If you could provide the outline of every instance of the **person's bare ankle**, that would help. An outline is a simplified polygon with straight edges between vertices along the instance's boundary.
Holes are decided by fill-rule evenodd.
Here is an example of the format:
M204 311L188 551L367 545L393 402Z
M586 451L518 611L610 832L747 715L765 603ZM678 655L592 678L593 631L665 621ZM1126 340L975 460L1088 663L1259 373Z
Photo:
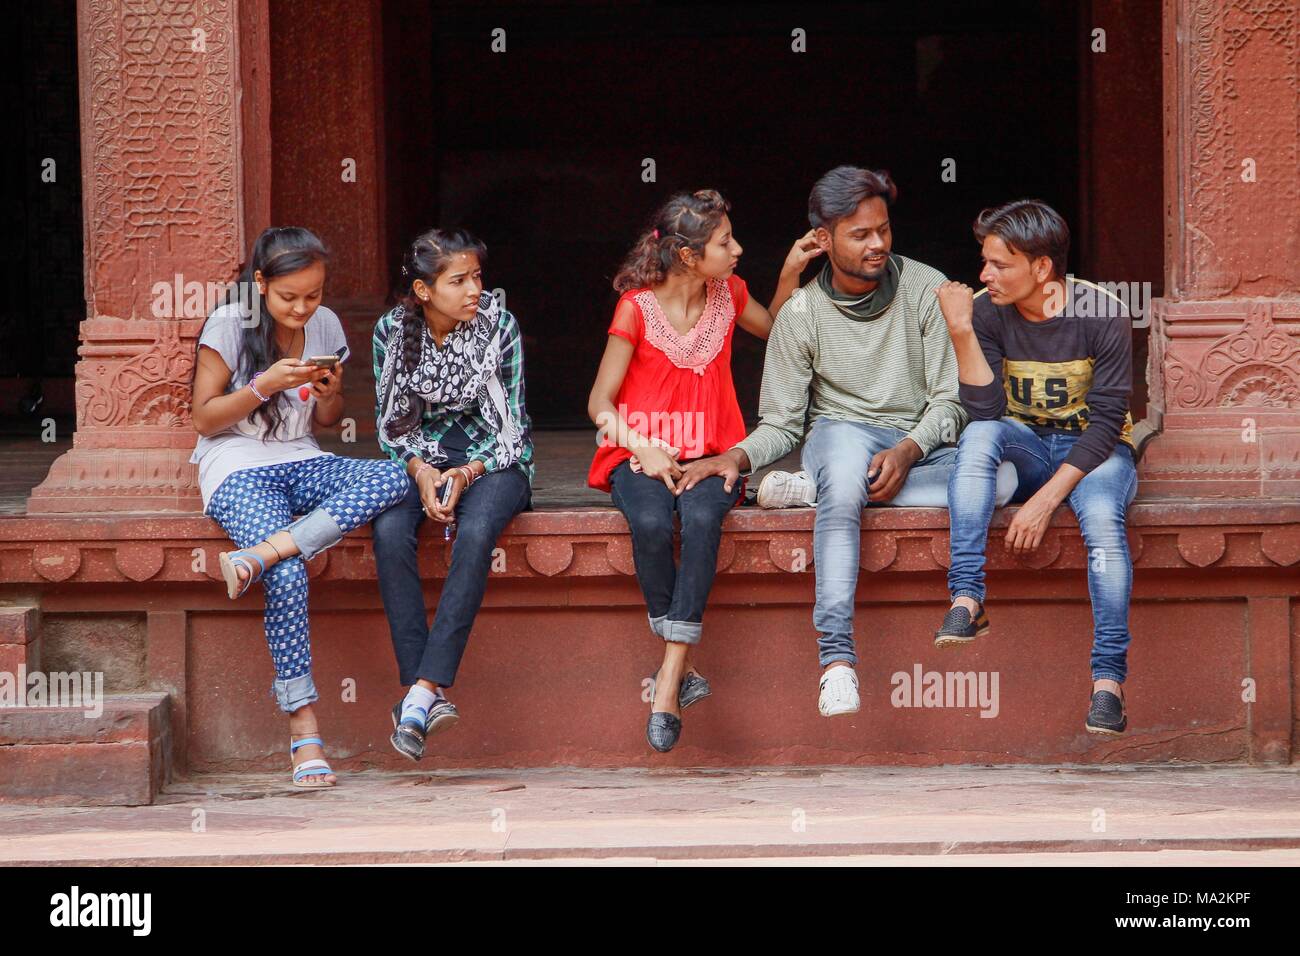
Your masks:
M951 607L963 607L973 615L978 611L979 603L974 598L964 595L953 599Z
M1093 681L1093 692L1103 691L1107 691L1116 695L1123 699L1123 690L1122 685L1112 679L1098 679Z

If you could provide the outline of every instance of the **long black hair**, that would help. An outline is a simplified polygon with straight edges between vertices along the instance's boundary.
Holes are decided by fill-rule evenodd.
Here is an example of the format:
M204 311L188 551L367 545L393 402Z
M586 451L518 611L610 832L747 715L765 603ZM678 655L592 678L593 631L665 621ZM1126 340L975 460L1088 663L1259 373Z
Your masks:
M266 313L254 275L259 271L265 282L328 261L328 252L319 238L305 227L269 227L261 233L253 244L247 262L216 308L233 304L239 305L242 329L238 369L233 369L226 393L233 392L257 374L284 357L274 338L275 321ZM276 434L284 418L281 393L262 404L249 415L249 421L265 425L264 438ZM196 345L196 358L191 380L191 388L198 366Z
M419 279L432 289L438 276L449 267L454 256L461 253L474 253L482 267L487 257L486 245L469 231L461 228L443 229L434 228L420 235L411 243L404 254L397 296L403 337L402 372L409 375L419 360L420 346L425 320L422 306L413 290L413 282Z

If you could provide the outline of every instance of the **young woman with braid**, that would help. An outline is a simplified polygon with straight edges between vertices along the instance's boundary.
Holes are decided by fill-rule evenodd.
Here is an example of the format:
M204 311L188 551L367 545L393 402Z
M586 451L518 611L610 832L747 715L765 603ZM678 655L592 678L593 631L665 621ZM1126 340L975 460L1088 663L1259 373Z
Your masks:
M433 230L418 237L405 254L398 305L379 319L372 342L377 396L377 432L381 448L394 460L403 463L409 477L405 498L374 524L374 545L380 588L389 624L401 682L408 690L392 710L394 749L415 761L423 756L427 736L455 724L459 713L441 691L452 686L485 592L494 547L501 532L514 516L530 506L533 457L530 421L525 411L522 338L518 323L482 285L486 246L465 230ZM455 532L451 563L430 628L417 566L417 529L426 517Z

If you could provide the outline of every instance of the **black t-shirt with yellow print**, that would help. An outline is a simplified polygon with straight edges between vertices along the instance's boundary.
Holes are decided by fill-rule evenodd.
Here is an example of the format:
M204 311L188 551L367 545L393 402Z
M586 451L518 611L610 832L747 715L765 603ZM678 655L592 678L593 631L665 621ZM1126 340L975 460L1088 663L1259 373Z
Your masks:
M1119 440L1133 446L1132 421L1128 406L1132 385L1131 333L1128 312L1120 299L1094 283L1072 278L1068 280L1069 300L1062 312L1043 322L1029 322L1013 305L997 306L982 294L974 300L973 329L995 377L988 386L960 385L960 399L973 420L994 420L1008 415L1045 435L1057 430L1082 434L1064 461L1087 473L1107 459Z

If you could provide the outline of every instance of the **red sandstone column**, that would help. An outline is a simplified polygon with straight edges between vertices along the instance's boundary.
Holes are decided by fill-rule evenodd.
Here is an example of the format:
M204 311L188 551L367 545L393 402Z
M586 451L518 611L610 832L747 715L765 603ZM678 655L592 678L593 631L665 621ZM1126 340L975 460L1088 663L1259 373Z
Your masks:
M183 304L160 297L156 283L216 282L231 279L245 246L241 151L240 12L236 0L78 0L78 14L87 317L82 326L76 377L77 425L73 449L58 459L28 502L30 513L136 510L195 510L198 506L195 469L187 462L195 441L188 409L194 339L203 317L186 317Z
M1155 302L1150 351L1150 420L1164 432L1149 445L1142 466L1145 494L1293 498L1300 494L1300 174L1300 136L1295 119L1300 112L1300 15L1293 4L1254 0L1164 0L1165 100L1166 297Z

